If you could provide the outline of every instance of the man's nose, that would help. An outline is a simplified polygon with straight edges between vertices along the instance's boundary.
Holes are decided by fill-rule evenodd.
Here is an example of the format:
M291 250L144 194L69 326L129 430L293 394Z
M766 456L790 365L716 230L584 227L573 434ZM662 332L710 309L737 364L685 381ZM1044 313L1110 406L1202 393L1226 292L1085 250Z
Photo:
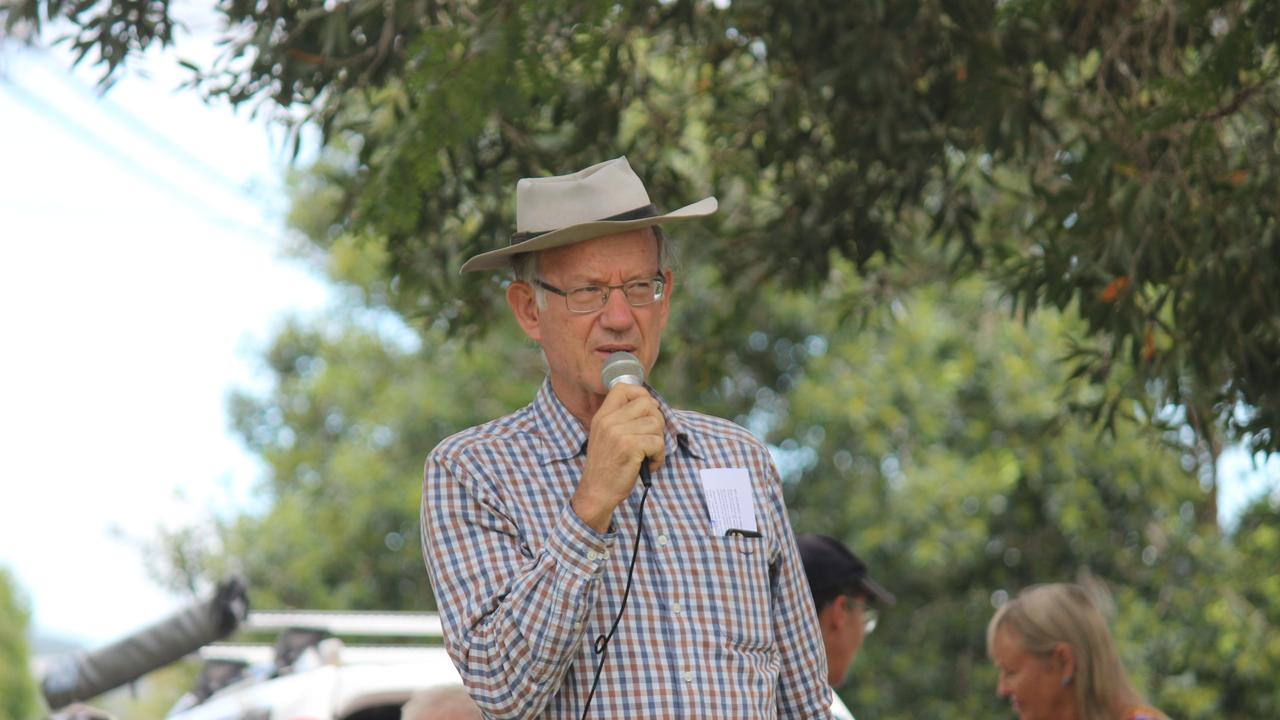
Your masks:
M628 302L625 294L620 288L611 290L609 294L604 307L601 311L600 321L604 327L611 330L626 329L634 323L634 315L632 306Z

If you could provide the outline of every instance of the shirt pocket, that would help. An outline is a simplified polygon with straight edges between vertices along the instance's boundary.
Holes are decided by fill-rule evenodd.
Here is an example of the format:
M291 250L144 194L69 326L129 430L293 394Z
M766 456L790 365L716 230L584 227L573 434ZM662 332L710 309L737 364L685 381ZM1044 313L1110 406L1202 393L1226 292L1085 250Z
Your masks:
M735 536L711 538L713 563L707 580L714 586L713 600L716 608L717 621L728 647L740 650L769 650L773 645L772 598L769 563L764 538Z

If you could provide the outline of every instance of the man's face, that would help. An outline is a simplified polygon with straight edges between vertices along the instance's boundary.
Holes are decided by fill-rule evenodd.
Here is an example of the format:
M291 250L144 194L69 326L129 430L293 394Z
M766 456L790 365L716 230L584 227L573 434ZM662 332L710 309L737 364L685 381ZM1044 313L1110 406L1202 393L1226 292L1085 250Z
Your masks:
M641 307L632 307L620 289L611 290L605 307L593 313L571 313L561 296L547 292L545 308L536 308L533 289L517 281L508 292L508 300L527 335L541 346L549 366L552 385L561 401L577 416L587 421L608 393L600 378L604 362L612 352L623 351L634 353L649 373L658 358L661 334L668 318L671 277L665 274L666 289L661 300ZM538 261L538 275L543 281L564 291L587 285L618 285L632 280L653 278L659 274L659 255L657 241L649 228L602 237L541 252Z

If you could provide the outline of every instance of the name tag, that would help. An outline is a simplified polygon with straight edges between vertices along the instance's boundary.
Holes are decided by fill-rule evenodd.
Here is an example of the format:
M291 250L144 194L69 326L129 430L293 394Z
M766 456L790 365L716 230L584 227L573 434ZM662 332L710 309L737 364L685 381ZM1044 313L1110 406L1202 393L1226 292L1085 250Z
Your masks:
M700 470L700 476L714 536L724 536L733 530L745 534L758 534L754 509L754 499L749 471L744 468L716 468Z

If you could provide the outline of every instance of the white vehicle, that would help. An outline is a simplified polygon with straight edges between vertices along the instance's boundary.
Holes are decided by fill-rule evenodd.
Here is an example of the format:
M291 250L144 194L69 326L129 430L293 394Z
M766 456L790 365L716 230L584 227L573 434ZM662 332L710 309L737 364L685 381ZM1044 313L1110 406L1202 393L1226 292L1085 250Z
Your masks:
M401 706L418 690L445 684L460 684L459 676L441 644L440 620L434 614L341 612L249 612L247 587L235 576L219 583L211 597L196 603L151 626L96 650L38 659L35 670L52 720L100 720L109 716L85 702L173 662L195 655L204 661L197 683L167 714L168 720L400 720ZM226 638L265 639L261 642L223 643Z
M212 644L199 649L206 664L196 687L169 712L168 720L400 720L400 708L414 692L432 686L462 682L453 664L440 644L440 622L435 614L334 612L251 612L240 630L247 633L278 632L276 644ZM349 638L397 638L397 644L353 644Z

